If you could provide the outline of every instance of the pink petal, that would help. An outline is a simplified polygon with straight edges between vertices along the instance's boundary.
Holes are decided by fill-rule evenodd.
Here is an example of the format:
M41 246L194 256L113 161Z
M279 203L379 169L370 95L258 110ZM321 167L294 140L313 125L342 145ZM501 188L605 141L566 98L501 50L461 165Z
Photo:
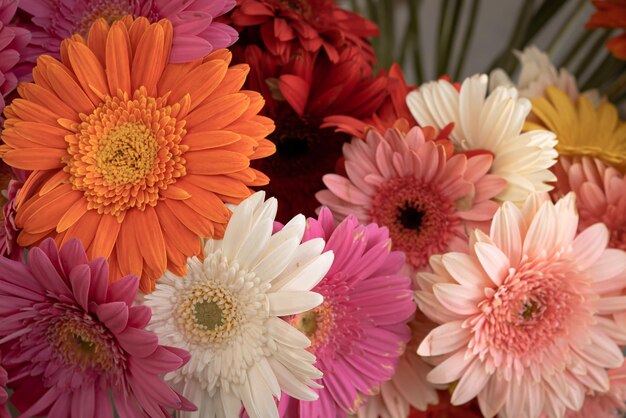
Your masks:
M455 351L466 345L472 332L468 329L461 326L464 321L458 321L450 322L442 325L432 330L421 343L418 349L418 354L422 356L433 356L445 354Z

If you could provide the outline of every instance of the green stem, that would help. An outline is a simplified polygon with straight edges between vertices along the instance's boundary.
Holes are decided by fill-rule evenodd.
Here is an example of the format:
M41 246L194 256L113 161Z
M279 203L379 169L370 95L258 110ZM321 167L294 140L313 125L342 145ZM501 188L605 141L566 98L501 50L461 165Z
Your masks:
M422 83L424 79L423 69L423 65L421 57L421 41L419 21L420 13L420 8L421 0L409 0L409 11L415 23L415 35L413 39L412 46L412 52L414 67L415 67L416 83L418 85Z
M439 70L439 75L446 74L448 73L448 68L452 53L453 53L453 47L454 41L456 37L456 30L458 26L462 8L463 8L463 2L460 0L453 0L454 3L453 8L454 9L452 17L445 33L445 48L443 56L443 61L442 66Z
M525 0L523 6L518 14L518 18L508 44L504 51L500 55L490 66L490 71L499 66L509 73L515 67L516 61L513 56L512 51L519 48L524 45L523 40L525 32L533 16L534 0Z
M606 90L605 93L608 97L610 101L615 101L625 93L626 93L626 73L622 73Z
M463 43L461 49L460 54L453 77L453 81L459 80L465 60L473 34L473 32L475 25L476 19L480 5L481 0L472 0L470 15L467 27L464 36Z
M448 30L448 28L450 17L448 13L450 0L443 0L442 6L440 10L439 28L437 50L437 62L435 70L435 77L442 74L442 70L445 58L444 55L445 55L446 33Z
M385 23L386 33L384 33L384 37L383 58L383 64L384 68L388 68L395 57L395 36L394 13L393 0L381 0L383 8L383 14Z
M546 24L560 9L562 5L566 3L567 0L544 0L544 1L538 10L534 13L526 31L525 31L522 43L522 46L527 45L541 29L543 29Z
M590 40L594 31L590 30L584 30L572 44L570 49L561 63L559 67L565 67L569 66L580 51L584 49L584 45Z
M561 28L548 47L547 50L548 55L552 56L561 44L566 35L572 27L578 20L581 14L584 10L588 4L588 0L579 0L577 5L566 18L565 23Z
M612 31L608 30L603 30L604 33L601 34L592 45L583 59L579 62L575 72L575 77L580 78L593 62L596 57L601 53L607 51L602 47L606 41L611 35Z
M609 80L613 79L617 73L622 71L624 68L624 62L615 58L611 54L607 54L604 60L597 65L591 75L587 79L584 84L579 81L579 85L582 84L582 91L592 88L599 88Z
M409 20L401 42L399 57L398 61L401 67L404 67L406 60L407 53L409 48L412 44L417 36L417 32L418 24L416 20L417 16L411 8L411 5L415 2L409 0Z

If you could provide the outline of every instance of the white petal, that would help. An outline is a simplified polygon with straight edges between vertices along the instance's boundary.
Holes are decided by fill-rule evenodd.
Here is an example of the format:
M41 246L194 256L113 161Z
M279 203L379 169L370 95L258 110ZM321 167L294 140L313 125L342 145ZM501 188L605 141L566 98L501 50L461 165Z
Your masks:
M286 316L301 313L312 309L320 305L323 301L323 297L318 293L307 291L300 291L286 292L283 291L275 293L268 293L267 296L270 307L270 315L279 316Z
M334 255L332 251L328 251L303 264L298 268L293 270L288 274L283 274L276 278L272 283L272 291L277 290L288 290L292 291L299 290L309 290L316 286L325 276L331 267L334 259Z

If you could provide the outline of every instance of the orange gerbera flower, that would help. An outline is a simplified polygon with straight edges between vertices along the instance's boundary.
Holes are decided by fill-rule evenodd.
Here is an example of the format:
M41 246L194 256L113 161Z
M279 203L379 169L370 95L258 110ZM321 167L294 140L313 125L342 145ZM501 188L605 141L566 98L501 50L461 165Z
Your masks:
M93 25L86 40L77 34L61 45L61 62L47 56L41 56L33 72L34 83L23 84L18 89L20 97L5 109L6 121L0 154L10 166L33 171L19 195L16 222L23 229L17 241L21 246L32 246L52 235L59 245L73 237L81 238L89 257L103 256L109 258L111 281L131 273L141 277L141 289L148 293L166 268L180 275L184 275L186 258L201 253L200 237L222 237L230 212L223 202L238 203L251 193L248 186L266 185L269 178L249 166L251 160L271 155L275 151L274 144L263 138L275 128L271 119L257 115L265 102L259 93L240 90L249 69L247 65L228 66L232 57L227 50L219 50L199 60L181 64L168 63L172 41L172 24L165 19L151 25L146 18L125 17L109 26L102 18Z
M590 18L585 27L588 28L611 28L626 29L626 0L610 0L606 1L592 1L597 10ZM618 59L626 60L626 33L622 33L606 42L606 46Z

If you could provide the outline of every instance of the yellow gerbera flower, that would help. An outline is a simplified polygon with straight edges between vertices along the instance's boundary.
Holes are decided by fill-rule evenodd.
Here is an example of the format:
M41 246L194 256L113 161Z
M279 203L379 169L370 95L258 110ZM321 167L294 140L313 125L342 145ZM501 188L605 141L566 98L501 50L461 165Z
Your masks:
M545 97L538 97L532 100L532 115L525 123L524 130L547 129L555 133L559 142L556 147L560 155L573 156L579 156L586 155L598 158L622 171L626 171L626 122L619 120L617 109L613 104L606 102L595 108L586 96L580 96L576 102L572 101L566 93L555 87L547 87Z

